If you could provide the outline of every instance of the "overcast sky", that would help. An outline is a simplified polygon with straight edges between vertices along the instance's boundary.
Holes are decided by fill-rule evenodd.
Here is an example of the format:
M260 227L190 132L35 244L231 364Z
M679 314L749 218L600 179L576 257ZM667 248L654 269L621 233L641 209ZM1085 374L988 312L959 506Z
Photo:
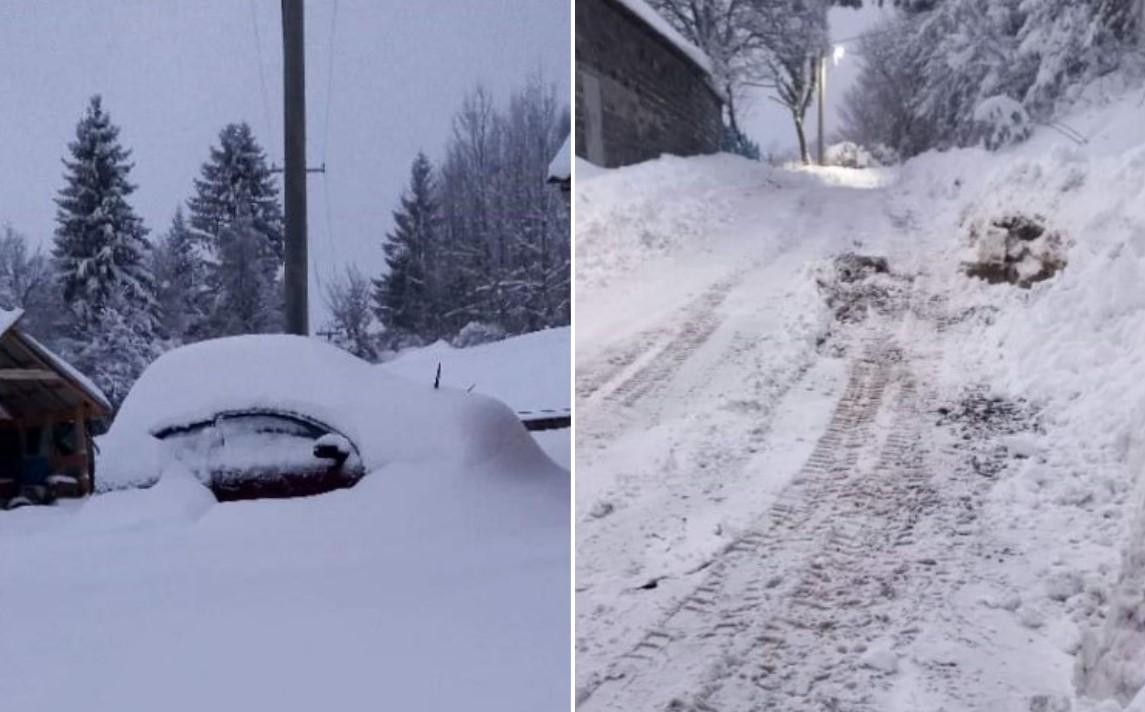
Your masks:
M795 153L798 145L790 113L783 107L767 98L767 93L760 89L746 109L747 115L742 124L746 133L759 144L764 153ZM826 130L828 137L839 127L838 112L844 95L857 76L859 65L854 54L856 47L855 42L847 42L843 44L848 54L837 64L829 65L826 108ZM851 38L870 28L894 12L889 2L881 8L870 2L859 10L848 8L832 8L829 12L830 33L833 41ZM816 106L810 108L806 128L809 148L814 156L817 128Z
M226 122L248 121L273 162L282 165L282 65L280 0L0 0L0 219L47 246L55 226L53 197L63 184L61 159L90 96L98 92L133 156L134 206L154 234L165 230L176 207L191 195L192 181ZM380 244L418 148L439 157L450 130L450 119L466 93L481 81L502 101L537 70L565 96L569 96L570 2L561 0L306 0L306 31L309 164L327 163L327 175L309 178L312 330L322 324L319 282L350 261L373 273L383 265Z

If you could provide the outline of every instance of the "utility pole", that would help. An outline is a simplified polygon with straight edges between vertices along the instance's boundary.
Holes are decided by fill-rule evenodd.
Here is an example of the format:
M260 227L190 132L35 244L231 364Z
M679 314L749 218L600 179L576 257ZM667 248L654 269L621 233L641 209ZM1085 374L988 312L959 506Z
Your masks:
M825 125L825 102L827 71L826 50L821 50L818 57L817 71L818 97L818 162L820 166L826 166Z
M285 313L287 333L305 336L309 335L308 314L307 195L306 191L305 90L304 15L303 0L282 0L284 75L284 169L285 235Z

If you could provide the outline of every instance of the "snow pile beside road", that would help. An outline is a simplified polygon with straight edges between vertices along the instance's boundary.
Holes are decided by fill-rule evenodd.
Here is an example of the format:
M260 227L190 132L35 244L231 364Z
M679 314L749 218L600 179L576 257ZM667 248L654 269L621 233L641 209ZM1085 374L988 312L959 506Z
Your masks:
M1145 680L1145 636L1137 622L1145 603L1145 476L1145 210L1145 133L1136 93L1067 118L1069 124L1091 138L1087 145L1077 147L1052 130L1040 128L1026 145L992 155L978 149L925 155L905 165L898 198L900 205L928 211L935 218L926 229L933 235L943 231L966 247L971 227L1019 212L1043 217L1046 227L1064 237L1068 264L1058 275L1025 291L1006 286L988 287L952 273L945 276L957 306L965 310L988 307L990 316L965 325L961 362L1003 394L1039 403L1047 432L1038 456L1029 458L993 490L993 505L999 526L1036 562L1027 603L1048 613L1065 651L1078 654L1077 686L1082 694L1128 702ZM1063 598L1051 583L1064 577L1083 582Z
M575 193L577 210L576 241L576 280L578 293L603 287L629 276L634 269L646 267L648 262L685 253L706 252L727 246L713 242L721 227L733 221L732 209L737 194L773 180L773 171L759 163L726 154L687 158L669 156L621 169L602 171L584 180L579 170Z
M432 380L417 384L378 368L319 340L282 335L227 337L190 345L164 354L143 373L123 404L109 433L102 439L96 485L101 491L155 482L168 458L151 434L166 428L209 420L219 413L262 409L307 415L334 428L356 443L368 473L401 462L434 462L463 465L490 464L503 473L526 472L554 482L568 481L527 435L516 415L503 404L485 396L446 387L434 390Z

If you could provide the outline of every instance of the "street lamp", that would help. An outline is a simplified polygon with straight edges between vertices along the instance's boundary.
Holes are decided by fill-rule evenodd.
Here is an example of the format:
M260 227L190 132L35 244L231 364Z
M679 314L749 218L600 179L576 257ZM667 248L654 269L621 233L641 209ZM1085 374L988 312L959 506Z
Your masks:
M820 54L817 68L818 72L818 161L820 166L826 166L825 123L825 102L827 71L826 52ZM846 50L842 43L833 44L832 55L833 63L836 67L845 56Z

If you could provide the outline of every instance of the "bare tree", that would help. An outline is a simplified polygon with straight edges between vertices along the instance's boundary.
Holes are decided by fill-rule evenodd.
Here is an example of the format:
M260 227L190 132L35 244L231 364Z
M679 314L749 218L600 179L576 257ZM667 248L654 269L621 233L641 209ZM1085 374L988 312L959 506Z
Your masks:
M818 84L817 59L825 53L827 42L827 0L751 0L752 11L748 18L765 49L759 53L749 85L770 89L772 94L770 98L787 108L792 117L799 145L801 159L805 164L811 162L804 128L806 112L811 103Z
M674 26L685 38L697 46L712 60L714 80L724 95L730 129L738 133L737 105L742 98L746 83L756 67L760 53L764 47L758 24L752 21L753 0L650 0L650 4Z
M364 359L373 360L377 358L376 345L372 331L375 322L372 307L372 283L355 265L346 268L345 273L327 285L324 296L326 304L331 314L330 330L335 334L334 339L339 346Z
M0 307L7 309L22 309L25 313L23 324L26 329L35 336L50 339L57 325L56 321L62 312L62 306L50 261L39 249L29 250L27 238L9 225L5 225L0 240Z

